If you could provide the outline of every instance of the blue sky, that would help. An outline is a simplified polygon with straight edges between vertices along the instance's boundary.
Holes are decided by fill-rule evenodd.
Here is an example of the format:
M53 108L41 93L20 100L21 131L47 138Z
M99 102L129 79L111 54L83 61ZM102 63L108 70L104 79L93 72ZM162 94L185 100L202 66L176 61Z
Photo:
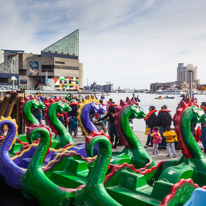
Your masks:
M116 89L119 85L122 88L149 88L150 82L163 82L176 80L176 70L178 62L195 64L198 68L198 77L202 83L206 83L206 76L205 74L206 62L205 58L206 54L206 0L106 0L102 1L98 0L35 0L0 0L0 48L5 49L22 49L29 53L40 53L40 51L78 28L80 31L80 61L84 66L84 85L86 85L88 78L89 84L95 81L100 84L111 81Z

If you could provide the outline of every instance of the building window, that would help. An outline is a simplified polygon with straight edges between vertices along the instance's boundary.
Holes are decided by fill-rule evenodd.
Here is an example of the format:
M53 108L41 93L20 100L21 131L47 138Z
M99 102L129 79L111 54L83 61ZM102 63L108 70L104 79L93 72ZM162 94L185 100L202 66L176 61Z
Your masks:
M27 79L20 79L20 84L27 84Z
M55 69L60 69L73 70L79 70L79 67L66 66L56 65L55 64Z
M42 72L54 72L54 65L42 65Z
M65 64L65 62L59 61L55 61L56 64Z

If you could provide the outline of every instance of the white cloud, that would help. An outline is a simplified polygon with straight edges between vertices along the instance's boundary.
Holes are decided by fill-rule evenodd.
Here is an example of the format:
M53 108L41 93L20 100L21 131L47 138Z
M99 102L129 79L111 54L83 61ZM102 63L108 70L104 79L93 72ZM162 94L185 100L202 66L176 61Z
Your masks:
M38 53L47 46L71 32L79 28L80 30L80 60L84 65L84 83L89 78L90 83L94 80L101 84L110 81L114 83L114 87L149 88L150 82L159 82L176 80L176 69L178 62L191 63L197 64L198 68L198 76L202 82L206 82L206 78L204 74L204 69L206 65L204 58L206 50L206 29L205 25L206 15L205 11L206 5L204 0L195 1L193 0L175 0L171 1L157 0L107 0L103 1L83 0L70 1L66 0L52 1L38 1L13 0L9 1L4 1L0 9L0 21L1 33L0 44L2 48L15 49L23 49L27 52L31 52Z

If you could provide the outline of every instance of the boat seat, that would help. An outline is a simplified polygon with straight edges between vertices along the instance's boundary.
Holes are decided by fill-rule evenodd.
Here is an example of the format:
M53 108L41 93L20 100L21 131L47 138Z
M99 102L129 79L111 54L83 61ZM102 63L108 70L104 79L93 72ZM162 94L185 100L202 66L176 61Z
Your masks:
M152 189L151 197L152 197L161 201L163 200L166 195L168 195L173 185L174 184L170 183L166 180L162 180L164 179L160 180L157 180L154 184L153 191Z
M122 170L119 177L118 186L134 192L135 191L139 188L141 188L148 185L147 184L147 183L144 175L136 173L133 173L126 170Z
M191 166L185 165L178 165L180 166L170 167L166 168L161 174L158 179L158 180L162 180L162 179L166 180L166 181L174 184L178 182L181 178L182 179L192 178L194 174L194 170Z

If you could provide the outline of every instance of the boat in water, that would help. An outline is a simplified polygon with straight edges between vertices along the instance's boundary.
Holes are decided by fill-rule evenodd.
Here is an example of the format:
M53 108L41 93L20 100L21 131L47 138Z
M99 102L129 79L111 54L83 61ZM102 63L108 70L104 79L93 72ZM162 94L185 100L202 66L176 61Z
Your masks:
M167 89L158 90L155 92L159 94L174 95L181 95L182 93L182 92L174 88L169 88Z
M164 96L164 99L174 99L176 97L172 96Z
M154 98L156 99L163 99L163 97L161 96L157 97Z

